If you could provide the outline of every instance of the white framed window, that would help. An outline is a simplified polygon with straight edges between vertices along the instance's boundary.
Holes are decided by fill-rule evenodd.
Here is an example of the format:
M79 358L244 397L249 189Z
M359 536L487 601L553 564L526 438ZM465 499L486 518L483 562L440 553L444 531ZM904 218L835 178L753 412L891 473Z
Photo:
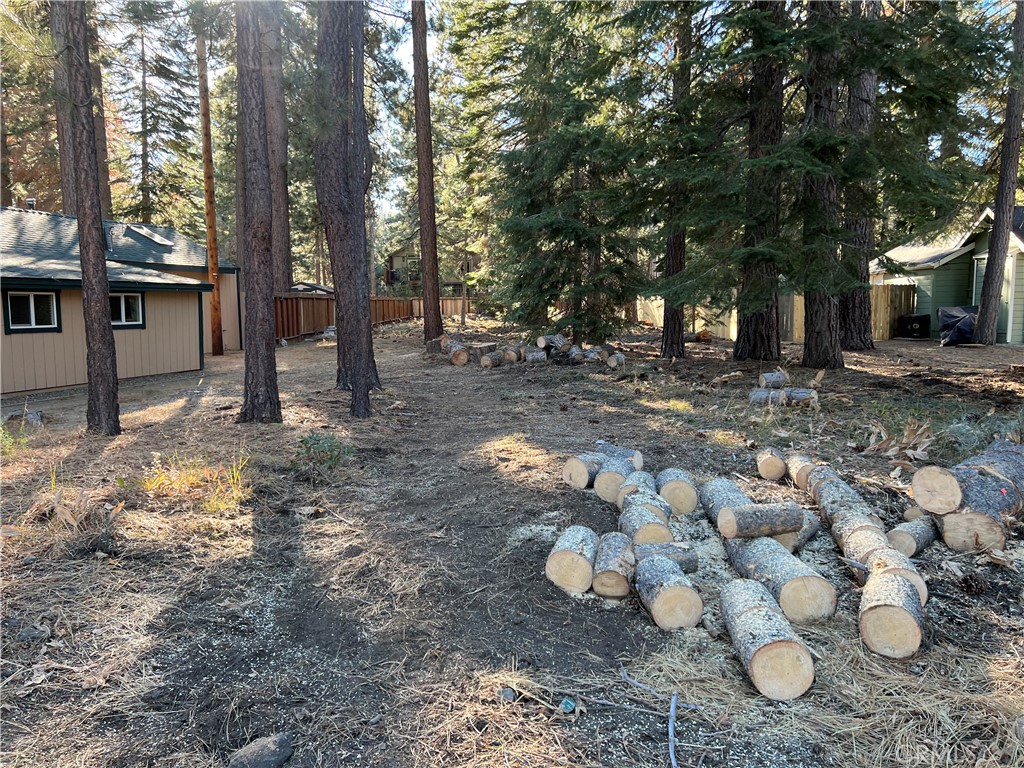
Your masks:
M5 304L7 328L11 331L60 330L57 297L56 292L32 292L10 291L5 293L6 299Z
M109 297L111 320L113 327L144 327L144 311L142 293L111 293Z

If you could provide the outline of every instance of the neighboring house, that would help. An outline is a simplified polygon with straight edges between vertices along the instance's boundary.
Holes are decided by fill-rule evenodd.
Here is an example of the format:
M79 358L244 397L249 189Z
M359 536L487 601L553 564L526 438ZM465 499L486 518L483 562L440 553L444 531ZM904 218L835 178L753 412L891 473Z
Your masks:
M5 395L86 383L85 345L77 219L62 214L0 207L0 289L4 318L4 332L0 352L0 390ZM201 369L213 336L209 324L210 284L206 282L206 250L169 228L106 221L107 265L119 379ZM225 349L240 349L241 327L237 267L225 263L220 273Z
M951 235L931 244L913 244L892 249L885 254L898 268L876 262L872 266L872 284L910 284L916 287L916 313L931 316L931 337L938 338L937 310L941 307L979 305L988 256L988 246L994 212L988 207L967 231ZM1017 206L1014 211L1007 257L1005 265L997 330L997 342L1024 343L1024 206Z

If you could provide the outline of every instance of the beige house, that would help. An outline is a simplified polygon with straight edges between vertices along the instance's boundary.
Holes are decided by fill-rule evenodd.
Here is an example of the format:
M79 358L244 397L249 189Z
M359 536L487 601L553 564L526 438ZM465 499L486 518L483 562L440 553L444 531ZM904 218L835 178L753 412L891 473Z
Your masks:
M4 396L86 383L85 344L77 223L76 218L47 212L2 208L0 212L0 291L3 307L4 334L0 343L0 391ZM213 340L208 316L211 286L206 280L206 250L167 227L105 222L111 319L117 353L118 374L121 379L183 371L201 370ZM240 297L237 268L229 264L221 266L222 318L225 350L238 350L241 345Z

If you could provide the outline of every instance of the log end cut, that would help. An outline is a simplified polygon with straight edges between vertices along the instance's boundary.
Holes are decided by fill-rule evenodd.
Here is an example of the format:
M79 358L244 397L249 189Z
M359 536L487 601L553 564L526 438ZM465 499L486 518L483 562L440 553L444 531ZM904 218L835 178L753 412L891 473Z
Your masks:
M864 643L872 651L888 658L903 659L914 655L921 646L923 614L917 589L910 581L897 574L878 574L869 578L862 594L859 621L860 634Z
M962 492L956 477L949 470L935 466L926 466L916 471L913 476L911 485L914 499L917 505L926 510L935 514L943 515L953 512L960 506L962 499Z

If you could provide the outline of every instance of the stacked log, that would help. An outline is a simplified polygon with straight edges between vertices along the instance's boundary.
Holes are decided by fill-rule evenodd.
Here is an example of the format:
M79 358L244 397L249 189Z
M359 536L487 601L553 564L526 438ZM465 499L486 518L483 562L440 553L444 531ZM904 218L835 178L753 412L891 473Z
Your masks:
M548 352L559 351L568 351L572 344L563 334L554 334L552 335L545 335L538 337L536 343L537 347Z
M885 573L898 575L908 580L914 587L917 592L922 607L927 603L928 597L927 585L923 577L905 554L891 548L878 550L869 557L866 565L868 569L861 580L866 581L870 578Z
M703 602L693 585L676 562L661 555L652 555L641 560L636 564L635 583L637 593L658 627L664 630L694 627L700 622L703 612Z
M497 350L497 344L492 342L479 342L467 345L470 352L471 360L478 362L482 359L481 358Z
M699 498L697 490L697 482L690 473L678 468L667 468L659 472L656 478L657 492L670 503L675 514L686 515L693 513L698 508Z
M605 343L595 347L596 352L601 361L606 361L608 357L617 354L617 350L610 344Z
M787 701L799 697L809 689L814 679L813 659L809 650L793 629L773 597L762 584L752 580L738 579L728 584L720 593L721 611L726 627L742 664L755 688L763 695L774 700Z
M787 471L787 466L786 461L782 453L778 449L771 447L767 447L758 451L755 455L755 465L760 476L765 479L775 481L780 479L786 475Z
M546 561L545 572L548 579L558 587L571 594L587 592L592 585L599 538L595 532L586 526L574 525L566 529L558 538Z
M563 467L562 474L562 480L572 487L581 490L592 487L595 480L607 456L602 453L590 452L577 455L568 459Z
M626 477L635 471L635 465L629 460L623 456L607 455L593 483L593 487L598 496L604 501L614 503L618 494L618 490L624 482Z
M791 553L795 552L802 548L807 542L817 534L820 528L819 520L815 514L808 510L803 510L804 521L800 529L796 532L777 534L772 537L786 548Z
M701 485L699 496L701 504L713 524L717 525L718 515L723 508L746 506L754 502L740 489L736 483L726 477L717 477Z
M766 389L780 389L784 388L786 384L790 383L790 378L787 372L780 368L774 371L763 373L758 377L758 387Z
M726 552L735 570L743 577L760 582L768 589L788 619L798 623L816 622L829 618L835 613L837 602L836 591L830 582L789 552L778 542L771 538L762 537L748 540L732 539L725 542Z
M616 500L616 505L620 511L623 509L623 503L626 496L635 492L642 491L647 491L651 493L657 493L657 484L654 476L647 472L639 470L629 474L619 488Z
M524 362L528 364L547 363L547 355L543 349L532 348L524 350Z
M1024 510L1024 446L1001 440L993 442L983 453L966 460L949 469L932 466L921 468L913 476L912 487L915 503L934 515L936 524L945 542L952 550L968 552L1001 549L1005 546L1009 520Z
M643 508L648 510L660 519L664 525L668 525L671 517L672 511L671 505L664 499L657 494L647 491L640 491L627 495L624 499L622 511L632 508Z
M602 535L597 546L592 584L593 592L604 597L615 598L626 597L629 593L636 562L629 537L620 532L610 532Z
M669 543L673 541L674 537L662 518L645 506L627 503L626 507L619 517L619 531L629 537L633 545L642 544Z
M692 573L697 571L699 566L699 555L687 542L670 542L642 544L633 544L633 550L637 562L655 555L665 557L674 561L686 573Z

